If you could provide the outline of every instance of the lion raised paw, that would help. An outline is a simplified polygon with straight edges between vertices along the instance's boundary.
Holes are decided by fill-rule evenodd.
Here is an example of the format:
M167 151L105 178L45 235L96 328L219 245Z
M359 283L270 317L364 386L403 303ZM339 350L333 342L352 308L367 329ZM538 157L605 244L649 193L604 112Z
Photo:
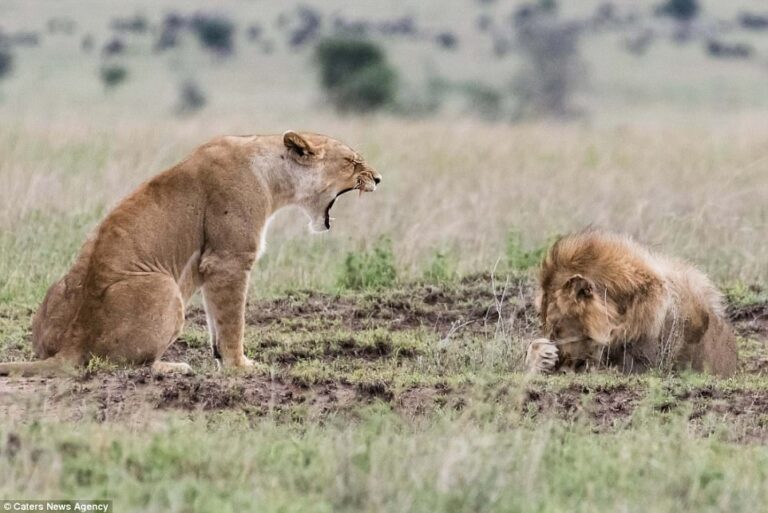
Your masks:
M554 371L558 363L559 358L559 354L557 346L545 338L541 338L532 341L527 350L526 357L526 366L529 373L548 373Z

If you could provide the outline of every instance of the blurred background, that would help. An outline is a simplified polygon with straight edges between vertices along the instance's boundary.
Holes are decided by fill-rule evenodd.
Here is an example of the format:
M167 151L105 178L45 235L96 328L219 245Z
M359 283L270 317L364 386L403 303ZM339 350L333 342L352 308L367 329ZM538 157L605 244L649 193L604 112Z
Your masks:
M480 0L271 2L259 0L195 1L0 0L0 298L25 304L37 301L51 280L66 268L87 233L119 198L208 139L220 134L279 133L287 129L317 131L338 137L359 150L385 177L379 192L359 199L346 196L334 210L338 222L328 236L309 237L299 213L282 214L270 233L270 250L254 275L254 286L266 291L288 287L335 287L336 269L354 253L378 249L390 255L401 278L437 272L450 276L487 271L501 265L526 268L555 235L590 225L625 231L658 248L688 257L733 287L764 281L768 273L768 4L761 0L537 1Z

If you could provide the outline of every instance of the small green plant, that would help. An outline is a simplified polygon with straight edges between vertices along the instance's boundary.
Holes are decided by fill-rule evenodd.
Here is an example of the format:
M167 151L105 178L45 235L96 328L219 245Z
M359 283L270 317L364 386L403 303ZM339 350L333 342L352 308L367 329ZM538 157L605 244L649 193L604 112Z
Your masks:
M768 298L765 291L759 285L748 285L740 281L729 284L723 287L728 304L737 307L749 306L765 302Z
M320 70L321 85L330 99L338 110L362 112L377 110L392 104L395 100L397 85L397 76L395 71L389 64L381 47L370 41L341 38L332 38L321 41L316 50L315 59Z
M539 265L544 257L548 247L548 243L537 248L529 249L524 246L521 233L517 230L512 230L507 237L506 246L506 251L507 263L510 270L515 271L525 271Z
M338 286L343 289L361 290L386 288L392 286L396 281L397 275L391 241L386 237L377 242L370 251L360 252L350 252L346 255L338 281Z
M102 372L114 372L118 367L115 363L107 359L96 356L93 356L88 362L83 371L87 374L96 374Z

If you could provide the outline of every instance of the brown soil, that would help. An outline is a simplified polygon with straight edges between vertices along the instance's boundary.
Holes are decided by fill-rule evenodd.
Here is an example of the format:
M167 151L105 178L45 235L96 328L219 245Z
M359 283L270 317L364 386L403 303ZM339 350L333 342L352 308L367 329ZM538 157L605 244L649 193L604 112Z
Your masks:
M479 388L435 386L395 390L386 383L356 385L341 381L307 386L297 382L257 374L234 376L216 373L206 347L193 347L183 338L170 349L168 360L186 361L204 372L193 376L154 377L147 369L100 372L75 379L0 379L0 418L26 420L43 417L67 420L90 419L142 424L155 419L162 423L165 412L239 411L254 417L269 415L298 415L298 419L322 418L330 414L350 411L360 405L383 400L405 416L419 416L442 408L461 409L470 407ZM522 281L498 285L495 291L488 276L477 276L450 287L422 285L374 294L343 296L313 292L251 302L247 314L248 325L263 332L346 328L349 332L377 328L394 331L417 328L433 330L443 336L460 326L462 330L479 333L496 330L501 320L524 336L534 336L537 321L529 283ZM712 418L738 426L736 441L768 443L768 393L751 390L722 390L706 386L682 392L668 391L669 401L653 404L644 385L583 386L576 384L557 389L547 387L544 381L528 384L523 391L502 386L480 392L494 395L493 399L535 419L546 416L576 422L587 422L598 432L616 429L635 421L638 414L649 408L654 412L683 411L695 428L707 434ZM768 340L768 304L730 309L729 314L738 332L764 346ZM363 347L341 343L330 357L373 359L387 356L387 347ZM768 362L762 364L767 351L763 350L747 358L742 371L759 374L768 372ZM205 320L201 309L190 310L187 323L204 326ZM282 364L290 365L301 359L301 355L290 353Z

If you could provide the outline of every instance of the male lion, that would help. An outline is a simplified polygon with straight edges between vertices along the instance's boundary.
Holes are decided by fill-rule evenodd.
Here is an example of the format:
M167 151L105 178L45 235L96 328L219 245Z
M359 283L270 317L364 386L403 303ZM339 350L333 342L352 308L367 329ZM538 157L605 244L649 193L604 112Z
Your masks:
M0 364L0 375L50 373L68 366L81 365L94 356L131 364L150 364L155 372L191 372L187 363L162 362L160 358L181 332L187 300L201 288L213 353L223 366L241 368L253 365L243 351L244 313L249 271L264 247L267 225L274 212L289 205L299 206L309 217L312 231L329 230L331 223L330 210L338 196L350 190L373 191L382 178L357 153L339 141L321 135L289 131L281 136L221 137L203 145L177 165L147 181L112 210L84 246L69 272L50 288L32 323L33 352L44 361Z
M547 253L540 270L540 317L543 334L548 338L535 340L529 347L526 361L531 372L549 372L559 369L579 370L597 364L613 365L625 372L640 372L653 368L665 370L689 368L725 376L733 374L737 367L737 351L735 337L724 315L721 295L704 274L685 262L652 253L625 236L590 230L560 238Z

